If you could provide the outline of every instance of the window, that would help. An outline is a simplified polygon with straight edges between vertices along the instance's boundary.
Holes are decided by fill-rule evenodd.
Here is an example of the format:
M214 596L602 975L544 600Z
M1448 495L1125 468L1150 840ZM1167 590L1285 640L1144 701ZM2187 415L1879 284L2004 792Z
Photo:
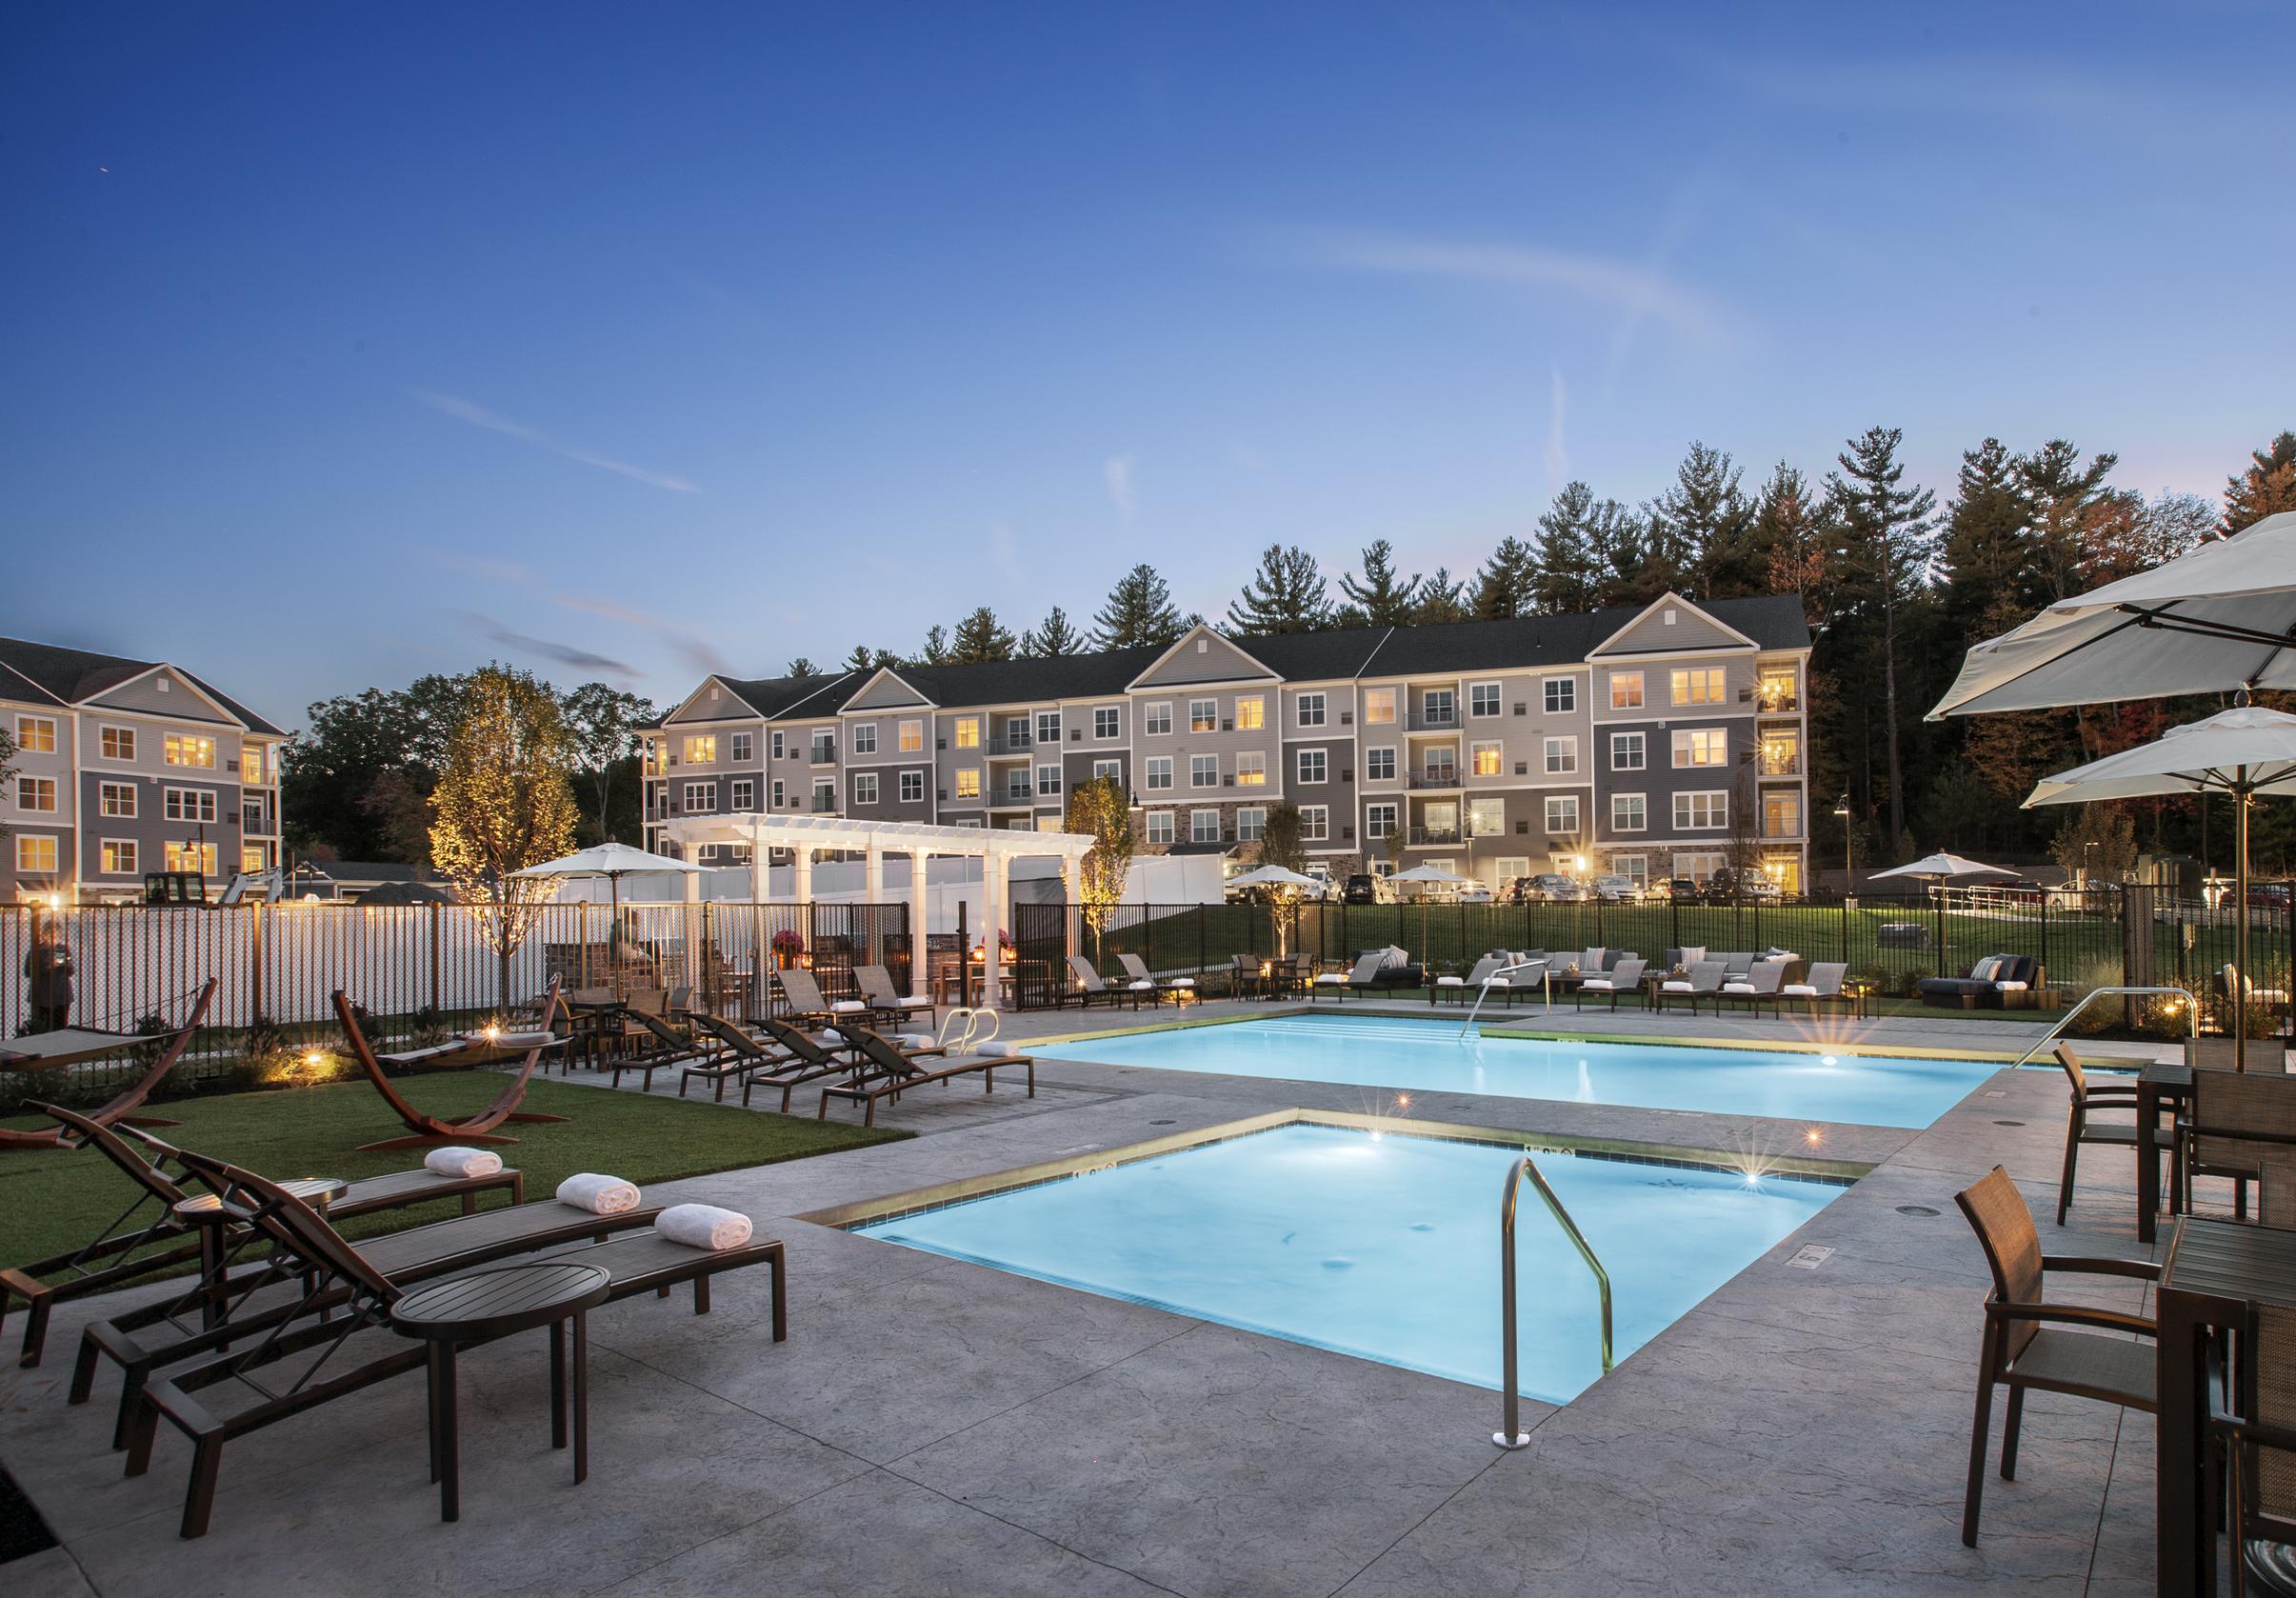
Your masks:
M1366 724L1394 724L1397 712L1397 689L1390 687L1363 689L1364 718Z
M1726 863L1726 856L1718 852L1686 852L1673 855L1673 874L1703 884Z
M1394 833L1397 829L1398 806L1392 802L1372 804L1366 807L1365 837L1368 840L1382 839Z
M836 759L836 746L834 730L816 729L812 732L809 752L809 764L817 766L835 764Z
M1017 751L1028 749L1030 746L1028 717L1024 716L1008 717L1006 724L1006 746L1008 750Z
M1112 781L1122 783L1122 762L1113 758L1094 759L1092 767L1093 779Z
M1236 757L1235 780L1238 787L1265 786L1267 777L1265 753L1257 751L1240 752Z
M1221 817L1217 809L1197 809L1190 812L1190 842L1200 844L1215 844L1221 841Z
M1367 781L1393 781L1396 773L1396 750L1391 747L1368 749L1366 756L1366 771Z
M705 735L689 735L684 739L684 761L689 765L708 765L716 763L716 740L714 734Z
M216 795L212 790L167 788L163 796L163 815L170 821L212 822L217 818Z
M1190 701L1188 713L1190 732L1207 732L1218 730L1217 702L1213 699L1195 699Z
M1614 854L1609 862L1612 873L1626 876L1639 888L1647 888L1648 881L1647 856L1640 854Z
M168 734L165 739L164 751L165 761L168 766L213 769L215 764L215 745L212 737L185 734ZM52 730L50 745L52 749Z
M1470 769L1476 777L1491 777L1503 774L1503 746L1496 742L1476 742L1469 747Z
M1430 786L1451 786L1457 782L1456 761L1457 751L1454 746L1426 750L1424 757L1425 765L1424 777Z
M99 787L99 809L102 816L130 818L137 814L137 790L134 784L104 782Z
M736 764L746 764L754 759L755 734L745 731L738 731L729 735L729 760ZM873 740L873 728L871 734Z
M813 786L811 809L815 813L833 813L837 806L837 784L834 778L819 778L814 781Z
M1321 691L1299 694L1296 703L1297 724L1301 727L1321 727L1326 725L1326 695Z
M774 779L770 786L770 806L775 809L785 808L786 803L786 785L784 779Z
M50 717L18 715L16 725L16 745L20 752L54 752L56 745L56 721ZM170 746L176 741L170 738ZM170 764L175 763L170 755Z
M1544 741L1544 769L1548 774L1572 774L1578 770L1577 737L1571 736L1547 736Z
M1167 810L1147 811L1145 818L1145 841L1151 845L1170 846L1175 840L1174 820L1173 812Z
M908 770L899 773L899 794L901 802L908 804L922 803L925 797L925 774L918 770Z
M1504 836L1506 829L1505 801L1497 797L1470 799L1467 804L1467 830L1471 836Z
M783 730L775 729L770 734L769 748L771 759L778 760L786 757L787 748Z
M1574 713L1576 709L1576 678L1564 677L1545 679L1543 684L1545 710L1548 713Z
M1550 835L1575 835L1579 830L1579 801L1576 795L1547 796L1545 803L1546 831Z
M1469 689L1469 715L1475 717L1496 717L1502 713L1500 683L1474 683Z
M136 757L136 734L133 729L114 727L103 727L100 733L100 746L103 759L131 763Z
M1156 736L1169 735L1172 729L1172 711L1169 703L1154 703L1144 706L1144 724L1142 729L1144 735Z
M1035 768L1036 781L1036 790L1039 795L1058 795L1062 789L1062 770L1059 765L1040 765Z
M1328 759L1326 749L1300 749L1296 755L1297 781L1303 784L1322 784L1328 780Z
M16 869L19 872L52 874L58 870L58 855L57 839L50 835L19 835L16 840Z
M1035 829L1040 832L1058 832L1065 829L1064 818L1057 815L1041 815L1036 818Z
M733 810L747 811L755 809L755 779L745 778L733 780L729 785L729 808Z
M980 797L982 789L981 780L982 774L979 768L964 768L956 770L953 792L957 799L976 799Z
M250 744L243 746L242 783L258 784L264 782L265 750L264 746Z
M1238 843L1259 841L1264 834L1267 813L1266 809L1261 807L1239 808L1236 817L1236 834Z
M1609 674L1609 690L1610 708L1614 709L1635 709L1645 708L1645 674L1641 671L1614 671Z
M1256 730L1264 728L1265 699L1261 695L1237 696L1234 702L1234 722L1236 730Z
M1115 739L1121 735L1121 710L1115 707L1096 707L1093 711L1093 736L1099 740Z
M855 755L874 754L877 749L878 728L875 722L860 722L852 725L849 736L850 752ZM737 747L736 759L744 758Z
M1672 763L1674 767L1719 767L1727 763L1727 731L1720 729L1675 729L1672 735Z
M1643 831L1647 828L1646 795L1639 793L1615 793L1611 799L1611 826L1615 831Z
M1451 689L1430 689L1424 694L1422 704L1423 725L1429 727L1447 727L1454 724L1456 717L1455 695Z
M138 872L138 846L135 840L102 840L100 850L100 872L109 875L132 875Z
M1302 840L1306 842L1328 841L1328 808L1324 806L1306 806L1300 808Z
M690 814L711 812L715 807L715 785L711 783L690 782L683 785L683 804L685 811Z
M898 722L897 748L899 752L911 753L921 751L923 747L923 721L918 719L905 719Z
M976 716L958 717L954 722L952 747L959 749L979 749L982 737L981 719Z
M1728 796L1727 790L1677 792L1673 797L1673 825L1676 830L1718 829L1728 826Z
M1615 771L1643 770L1647 764L1646 734L1640 731L1611 734L1609 739L1610 756L1610 769Z
M1763 798L1763 835L1767 838L1790 838L1798 836L1801 830L1801 800L1797 793L1766 793Z
M1670 674L1671 703L1676 706L1702 705L1718 705L1726 702L1726 670L1722 668L1675 669Z
M1035 739L1038 744L1049 746L1058 744L1061 736L1060 714L1056 711L1038 711L1035 716Z
M19 776L16 785L16 809L20 810L52 813L57 810L57 786L54 778ZM212 818L211 794L209 818Z
M1214 755L1193 755L1191 759L1191 787L1196 789L1214 788L1219 786L1218 757Z
M1146 772L1145 785L1148 790L1169 790L1173 786L1173 758L1169 756L1150 756L1146 759L1145 768Z
M856 772L852 779L852 802L856 805L877 805L880 797L880 778L878 773L873 771Z
M1528 857L1499 857L1494 864L1493 886L1508 884L1515 879L1530 875Z
M164 862L166 869L172 872L196 872L204 877L217 874L217 846L212 843L200 844L196 848L190 844L170 841L164 845Z

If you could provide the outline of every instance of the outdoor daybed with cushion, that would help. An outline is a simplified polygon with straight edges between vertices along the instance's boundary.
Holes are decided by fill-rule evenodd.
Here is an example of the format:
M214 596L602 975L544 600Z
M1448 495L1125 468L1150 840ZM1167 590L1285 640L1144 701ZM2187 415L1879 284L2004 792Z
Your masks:
M1922 979L1917 987L1924 1004L1940 1008L2002 1008L2006 992L2026 992L2040 981L2038 962L2029 955L1991 955L1975 963L1967 976L1956 978L1938 977Z

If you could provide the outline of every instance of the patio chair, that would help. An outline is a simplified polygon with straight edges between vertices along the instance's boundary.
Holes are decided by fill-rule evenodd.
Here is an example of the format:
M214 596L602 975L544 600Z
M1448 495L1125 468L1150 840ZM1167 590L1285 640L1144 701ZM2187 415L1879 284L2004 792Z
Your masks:
M1647 962L1641 957L1627 956L1604 975L1587 977L1573 990L1573 1007L1579 1009L1585 997L1606 997L1614 1010L1620 997L1628 994L1643 996L1642 980Z
M1114 1005L1129 1003L1135 1009L1143 1000L1153 997L1153 983L1148 984L1146 989L1128 986L1121 988L1110 984L1101 977L1089 960L1080 953L1068 956L1068 964L1079 986L1078 995L1081 1007L1088 1009L1095 1000Z
M2250 1583L2249 1546L2296 1543L2296 1311L2262 1303L2250 1303L2240 1329L2244 1357L2238 1362L2233 1408L2210 1408L2210 1440L2224 1450L2230 1551L2230 1592L2233 1598L2245 1598Z
M650 1092L650 1077L656 1069L710 1061L719 1050L714 1036L697 1039L678 1030L662 1017L644 1011L635 1011L631 1017L645 1040L634 1049L617 1055L610 1066L611 1085L618 1088L620 1077L627 1070L641 1074L641 1091Z
M635 988L630 990L621 1006L620 1024L611 1040L617 1051L649 1047L650 1034L642 1023L642 1017L667 1018L669 1013L669 989L663 988Z
M1306 996L1311 998L1319 965L1318 957L1310 950L1297 950L1285 961L1279 961L1274 965L1271 976L1272 996Z
M2222 1177L2233 1183L2235 1217L2247 1216L2247 1184L2258 1180L2264 1158L2296 1149L2296 1077L2280 1070L2255 1069L2245 1072L2205 1067L2193 1070L2190 1103L2176 1133L2176 1168L2182 1209L2188 1214L2192 1207L2192 1181L2197 1176Z
M2246 1006L2250 1010L2284 1011L2289 1007L2289 994L2286 989L2259 988L2233 965L2227 962L2211 976L2211 990L2219 1008L2221 1024L2228 1031L2233 1025L2232 996L2236 989L2244 990Z
M2004 993L2026 991L2039 978L2038 962L2027 955L1995 954L1977 961L1965 977L1934 977L1922 979L1916 987L1923 1004L1939 1008L2002 1008Z
M2068 1080L2070 1094L2066 1138L2055 1223L2064 1226L2075 1185L2079 1152L2084 1144L2136 1149L2142 1131L2134 1123L2092 1122L2090 1112L2097 1109L2135 1111L2138 1092L2133 1080L2092 1084L2073 1046L2060 1040L2053 1054ZM2175 1151L2177 1135L2171 1129L2156 1127L2149 1131L2159 1148Z
M1717 1009L1726 1004L1742 1005L1756 1013L1765 1003L1778 1014L1784 979L1787 971L1787 965L1783 961L1764 960L1753 964L1743 980L1725 980L1717 999Z
M1965 1546L1976 1546L1993 1388L2009 1388L2000 1467L2003 1479L2013 1480L2026 1389L2067 1394L2156 1413L2154 1345L2066 1328L2088 1328L2155 1338L2158 1325L2148 1317L2045 1301L2046 1272L2158 1280L2160 1267L2146 1261L2043 1255L2030 1211L2004 1168L1999 1166L1955 1198L1986 1253L1994 1287L1987 1300L1962 1533Z
M752 1089L760 1084L782 1089L781 1111L789 1112L793 1088L830 1077L852 1077L861 1069L858 1045L840 1030L829 1041L819 1040L785 1021L769 1018L757 1022L767 1040L788 1056L786 1063L753 1068L743 1079L743 1105L747 1109Z
M816 1119L826 1119L827 1105L832 1097L851 1100L865 1107L864 1126L873 1126L877 1102L888 1098L897 1101L900 1094L912 1089L975 1072L983 1073L985 1092L992 1092L994 1070L1015 1066L1026 1069L1030 1099L1034 1096L1034 1059L1021 1054L986 1054L936 1069L927 1069L914 1063L922 1054L943 1050L902 1051L879 1035L864 1028L855 1028L853 1036L865 1062L865 1074L847 1085L823 1088Z
M793 967L774 973L789 1006L789 1013L783 1018L800 1027L834 1025L839 1017L865 1017L868 1009L867 1001L856 999L830 1001L825 998L813 972Z
M1143 981L1148 983L1160 997L1170 997L1176 1005L1184 1003L1187 997L1192 996L1196 985L1194 976L1186 975L1165 978L1154 977L1138 954L1127 952L1118 954L1118 960L1127 972L1131 989L1138 991Z
M376 1263L371 1248L349 1245L325 1218L270 1182L237 1168L218 1166L230 1202L240 1205L302 1284L302 1296L261 1340L166 1370L146 1384L129 1425L127 1475L148 1471L159 1420L166 1419L191 1442L193 1458L179 1535L200 1537L209 1528L223 1449L229 1440L425 1365L429 1349L416 1339L356 1339L356 1334L388 1325L390 1308L414 1281ZM783 1244L770 1240L715 1251L673 1243L649 1230L553 1255L552 1261L597 1265L609 1272L609 1303L691 1282L696 1315L709 1312L709 1282L726 1271L766 1262L773 1267L773 1337L787 1340ZM291 1360L293 1378L269 1387L260 1373Z
M92 1149L105 1157L140 1190L131 1204L91 1241L68 1252L15 1268L0 1268L0 1324L4 1324L10 1297L24 1299L29 1313L18 1366L27 1369L39 1366L52 1305L110 1289L201 1258L202 1245L175 1207L197 1196L168 1172L169 1163L188 1170L172 1145L133 1127L109 1127L74 1110L37 1103L30 1107L58 1122L60 1149ZM354 1216L449 1197L460 1197L464 1214L472 1214L480 1192L506 1189L513 1205L523 1201L523 1173L508 1168L485 1176L456 1177L421 1169L353 1181L332 1206L338 1215Z
M1429 991L1430 1002L1466 1002L1469 994L1480 992L1486 981L1509 959L1505 954L1493 953L1481 957L1465 976L1445 974L1436 976Z
M89 1116L104 1126L119 1123L133 1115L175 1066L202 1024L219 982L209 977L190 999L180 1024L152 1033L116 1031L89 1027L66 1027L0 1041L0 1070L16 1072L39 1069L63 1069L138 1048L151 1049L148 1063L127 1085ZM61 1129L29 1130L0 1128L0 1150L56 1148L64 1135ZM164 1126L173 1122L152 1119L147 1124Z
M1727 972L1727 962L1720 960L1702 960L1691 967L1687 977L1667 979L1661 983L1656 997L1656 1008L1665 1009L1678 1002L1687 1002L1693 1014L1697 1013L1699 1001L1703 998L1717 998Z
M332 993L332 1004L352 1053L374 1088L409 1133L360 1146L361 1151L408 1149L445 1144L503 1145L518 1140L494 1130L506 1122L560 1123L566 1116L527 1111L520 1109L534 1071L546 1049L566 1044L569 1035L558 997L558 982L553 978L547 995L546 1027L534 1032L500 1033L491 1039L474 1036L442 1046L387 1055L377 1054L366 1034L359 1010L341 989ZM485 1109L456 1122L416 1111L387 1075L386 1066L400 1067L495 1064L523 1052L523 1061L515 1073Z
M1848 969L1846 962L1818 962L1811 965L1807 981L1785 983L1780 989L1781 999L1804 1001L1814 1017L1821 1005L1832 1004L1847 1006L1851 1002L1842 988Z
M715 1048L686 1064L680 1073L678 1096L684 1097L688 1086L697 1078L712 1084L713 1101L722 1103L726 1083L762 1069L770 1069L794 1058L783 1051L769 1050L738 1027L716 1015L696 1016L697 1029L713 1041Z
M1376 974L1385 965L1385 951L1373 950L1359 956L1348 973L1327 972L1317 975L1309 990L1310 999L1327 993L1343 1002L1347 991L1370 991L1374 987Z
M906 998L900 996L894 987L888 969L883 966L857 966L853 972L857 987L872 1014L904 1025L921 1012L928 1029L937 1025L937 1009L928 996L921 994Z

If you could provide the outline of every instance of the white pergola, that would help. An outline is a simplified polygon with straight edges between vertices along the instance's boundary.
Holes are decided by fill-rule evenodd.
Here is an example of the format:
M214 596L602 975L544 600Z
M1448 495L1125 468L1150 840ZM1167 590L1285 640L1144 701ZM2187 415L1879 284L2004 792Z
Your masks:
M809 902L814 856L823 851L857 853L863 856L865 899L873 904L884 900L883 863L887 855L904 855L910 861L910 921L921 935L928 913L926 862L934 855L977 859L983 863L984 938L993 952L993 929L1009 930L1006 912L1010 903L1010 865L1018 858L1056 858L1060 861L1064 901L1076 902L1079 864L1094 844L1083 834L860 820L834 816L779 816L750 811L728 814L686 817L668 823L663 831L685 851L704 843L740 843L749 846L754 900L769 903L769 850L789 849L793 861L792 900Z

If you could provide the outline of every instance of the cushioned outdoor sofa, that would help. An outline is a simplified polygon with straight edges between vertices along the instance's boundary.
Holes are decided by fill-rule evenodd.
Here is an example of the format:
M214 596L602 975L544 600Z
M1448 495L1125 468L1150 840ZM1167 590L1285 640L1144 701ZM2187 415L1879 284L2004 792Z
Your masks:
M1967 976L1926 978L1917 987L1924 1004L1940 1008L2002 1008L2006 992L2024 992L2040 983L2040 970L2036 959L2024 955L1991 955L1975 963Z

